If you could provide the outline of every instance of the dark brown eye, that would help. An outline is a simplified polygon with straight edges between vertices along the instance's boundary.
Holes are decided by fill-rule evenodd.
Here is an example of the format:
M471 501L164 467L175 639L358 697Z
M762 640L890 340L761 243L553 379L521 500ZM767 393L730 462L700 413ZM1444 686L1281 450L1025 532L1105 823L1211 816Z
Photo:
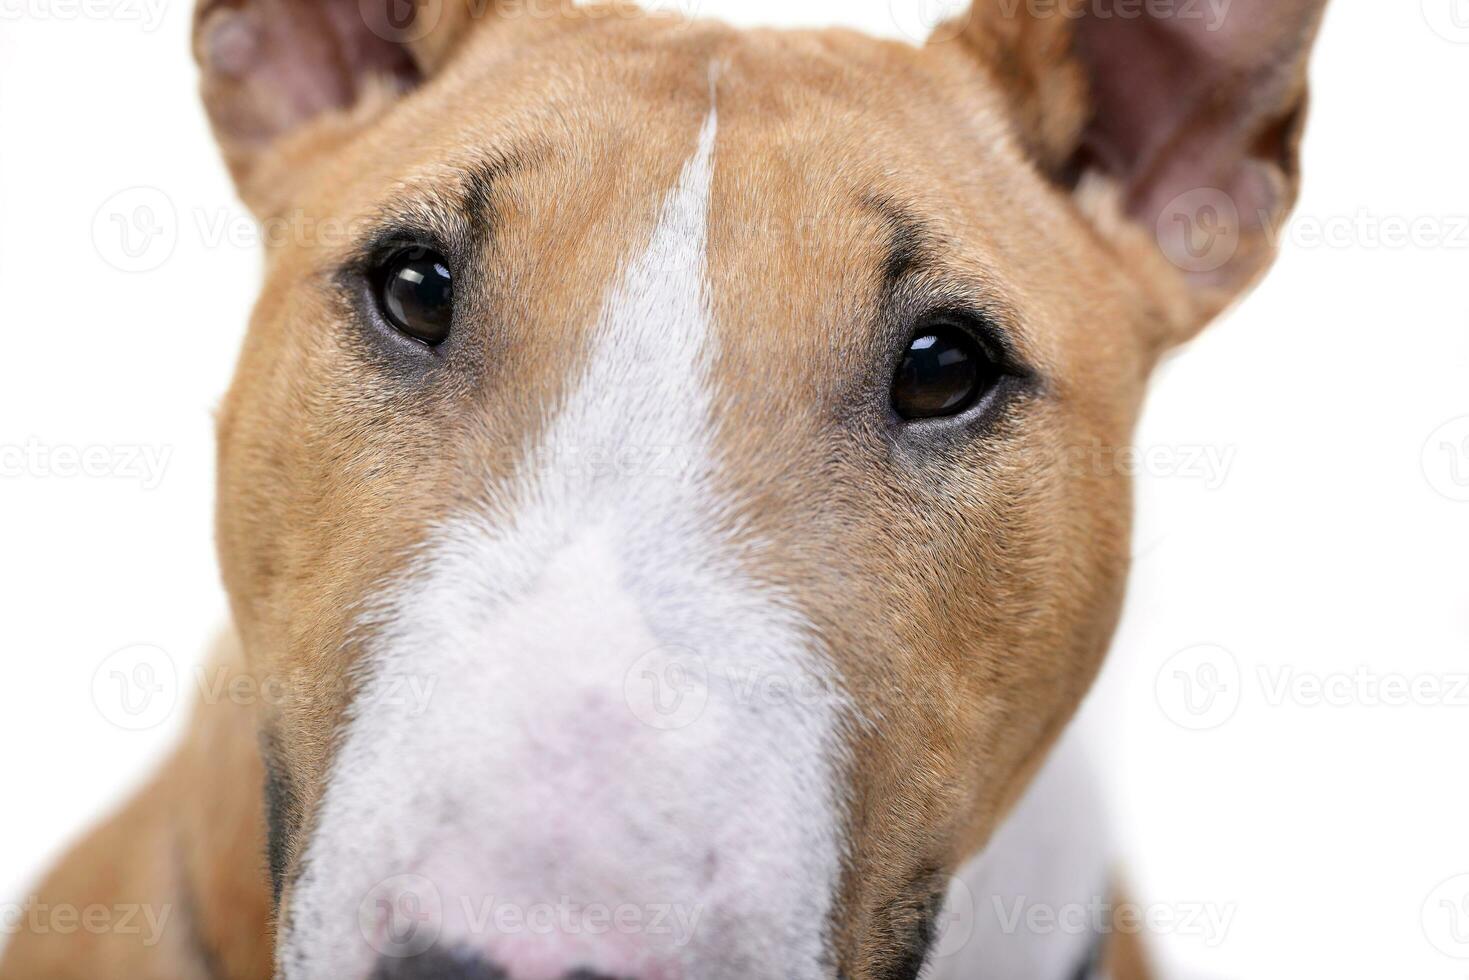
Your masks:
M384 316L394 328L408 336L431 346L437 345L447 338L452 323L453 305L452 278L446 258L431 249L416 247L397 251L388 256L376 269L373 277L377 301Z
M969 332L957 326L940 322L924 326L916 333L902 359L892 384L892 405L897 414L907 420L913 420L956 415L973 405L999 379L999 371L983 348Z

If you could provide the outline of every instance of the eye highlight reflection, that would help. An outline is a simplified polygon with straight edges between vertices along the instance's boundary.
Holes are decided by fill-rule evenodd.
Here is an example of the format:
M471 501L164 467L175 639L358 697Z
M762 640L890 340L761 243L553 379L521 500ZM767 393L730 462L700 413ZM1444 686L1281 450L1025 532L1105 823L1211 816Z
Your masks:
M891 398L893 408L905 421L958 415L977 402L999 379L1001 372L978 341L966 330L956 325L941 321L925 326L914 335L900 362L892 384Z
M423 247L399 249L389 255L374 269L373 276L375 298L383 317L400 333L430 346L436 346L448 338L453 318L453 284L448 262L439 252Z

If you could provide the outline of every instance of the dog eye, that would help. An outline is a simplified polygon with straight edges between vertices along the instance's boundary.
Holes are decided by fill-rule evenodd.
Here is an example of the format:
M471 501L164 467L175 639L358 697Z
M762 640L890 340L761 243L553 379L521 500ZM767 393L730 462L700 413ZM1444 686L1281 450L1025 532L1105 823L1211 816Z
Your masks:
M894 409L905 421L956 415L973 405L998 382L1001 372L984 349L968 330L944 321L937 321L923 326L915 333L900 363L892 384L891 400Z
M427 248L415 247L400 250L389 255L377 265L372 277L377 301L383 316L401 333L431 346L439 344L447 338L452 323L453 303L452 278L447 261L440 253Z

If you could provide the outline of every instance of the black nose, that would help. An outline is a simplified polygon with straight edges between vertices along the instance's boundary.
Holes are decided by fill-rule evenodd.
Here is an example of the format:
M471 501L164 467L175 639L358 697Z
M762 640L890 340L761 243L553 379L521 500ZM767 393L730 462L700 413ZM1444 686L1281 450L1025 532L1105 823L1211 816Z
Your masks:
M402 958L384 958L380 960L370 980L509 980L505 973L488 962L469 955L436 951L429 951L417 956Z
M507 974L491 963L467 954L431 951L417 956L404 958L383 958L378 964L370 980L510 980ZM585 970L577 970L565 976L564 980L631 980Z

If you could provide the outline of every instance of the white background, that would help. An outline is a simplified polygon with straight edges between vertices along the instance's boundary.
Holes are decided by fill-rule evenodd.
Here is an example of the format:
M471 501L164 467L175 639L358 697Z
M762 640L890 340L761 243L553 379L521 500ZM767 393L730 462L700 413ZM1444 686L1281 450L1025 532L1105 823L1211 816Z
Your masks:
M1303 199L1274 274L1247 302L1161 370L1141 429L1136 571L1112 660L1084 716L1104 771L1137 897L1162 914L1204 903L1230 920L1222 939L1179 929L1159 939L1171 975L1195 977L1469 977L1469 911L1457 943L1444 905L1469 895L1469 869L1469 692L1454 688L1469 672L1469 178L1469 132L1462 102L1469 83L1469 6L1459 0L1335 0L1319 46ZM259 273L252 228L226 181L195 100L186 4L175 0L108 0L90 17L65 0L0 0L0 445L27 449L24 471L0 474L0 733L7 791L0 807L0 901L20 898L44 862L151 767L179 728L178 710L144 732L119 729L93 704L92 677L107 655L133 643L155 644L189 671L225 618L212 551L212 407L225 388ZM704 0L702 11L749 22L840 22L893 36L922 18L919 0ZM146 251L133 272L110 214L163 198L153 217L173 247ZM66 448L92 450L93 476L67 475ZM1184 702L1183 678L1213 684L1215 700ZM1444 685L1393 704L1396 682ZM134 449L167 459L160 473L127 461Z

